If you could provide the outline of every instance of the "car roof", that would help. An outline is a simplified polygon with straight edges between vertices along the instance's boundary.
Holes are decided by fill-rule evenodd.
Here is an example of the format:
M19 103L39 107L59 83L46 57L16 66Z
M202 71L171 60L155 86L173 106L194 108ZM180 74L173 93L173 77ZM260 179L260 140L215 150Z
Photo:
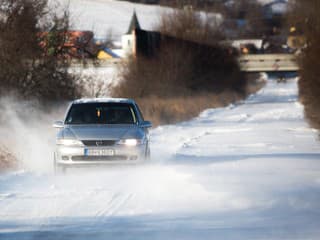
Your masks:
M125 98L82 98L73 101L72 104L76 104L91 103L125 103L134 104L135 102L134 100Z

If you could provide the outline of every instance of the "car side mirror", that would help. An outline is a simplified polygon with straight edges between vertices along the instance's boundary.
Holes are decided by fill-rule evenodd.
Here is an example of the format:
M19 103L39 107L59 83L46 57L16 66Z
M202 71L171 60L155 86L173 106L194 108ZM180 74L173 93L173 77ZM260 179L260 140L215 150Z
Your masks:
M53 127L56 128L63 128L64 126L64 125L63 121L57 121L53 123Z
M152 123L149 121L144 121L139 125L143 128L151 128L152 127Z

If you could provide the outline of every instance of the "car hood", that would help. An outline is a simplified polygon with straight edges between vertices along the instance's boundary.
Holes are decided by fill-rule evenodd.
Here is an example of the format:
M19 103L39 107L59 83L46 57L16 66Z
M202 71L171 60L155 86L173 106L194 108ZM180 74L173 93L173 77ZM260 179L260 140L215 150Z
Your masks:
M64 138L75 138L79 140L117 140L127 138L142 138L143 134L142 130L136 125L119 125L115 126L105 125L94 125L96 126L84 125L79 126L71 125L73 126L68 126L63 129L61 135Z

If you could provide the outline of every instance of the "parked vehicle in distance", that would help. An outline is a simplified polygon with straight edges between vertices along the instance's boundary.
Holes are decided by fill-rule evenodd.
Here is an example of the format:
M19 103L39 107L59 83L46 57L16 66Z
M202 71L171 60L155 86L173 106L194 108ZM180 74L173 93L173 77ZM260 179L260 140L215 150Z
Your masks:
M132 99L109 98L97 98L93 99L81 99L73 101L70 105L64 120L55 122L53 126L59 129L56 139L56 146L54 154L54 164L55 172L64 172L67 168L110 164L129 163L137 163L150 158L149 136L148 129L153 125L148 121L144 121L143 116L136 103Z

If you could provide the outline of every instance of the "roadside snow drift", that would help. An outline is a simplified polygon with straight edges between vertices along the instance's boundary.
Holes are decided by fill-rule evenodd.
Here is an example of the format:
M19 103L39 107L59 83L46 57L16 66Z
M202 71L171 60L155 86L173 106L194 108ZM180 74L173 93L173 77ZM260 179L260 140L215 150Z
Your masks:
M0 175L0 239L174 239L320 239L320 147L318 139L318 133L307 125L303 117L303 107L297 100L297 81L293 80L279 84L270 79L265 88L242 103L225 108L205 110L197 119L175 125L159 127L151 131L153 160L149 164L134 166L122 166L99 169L70 171L67 176L54 176L50 174L42 174L38 171L21 171ZM31 146L29 151L41 153L37 146ZM51 163L45 154L41 161ZM29 135L34 135L31 128Z

